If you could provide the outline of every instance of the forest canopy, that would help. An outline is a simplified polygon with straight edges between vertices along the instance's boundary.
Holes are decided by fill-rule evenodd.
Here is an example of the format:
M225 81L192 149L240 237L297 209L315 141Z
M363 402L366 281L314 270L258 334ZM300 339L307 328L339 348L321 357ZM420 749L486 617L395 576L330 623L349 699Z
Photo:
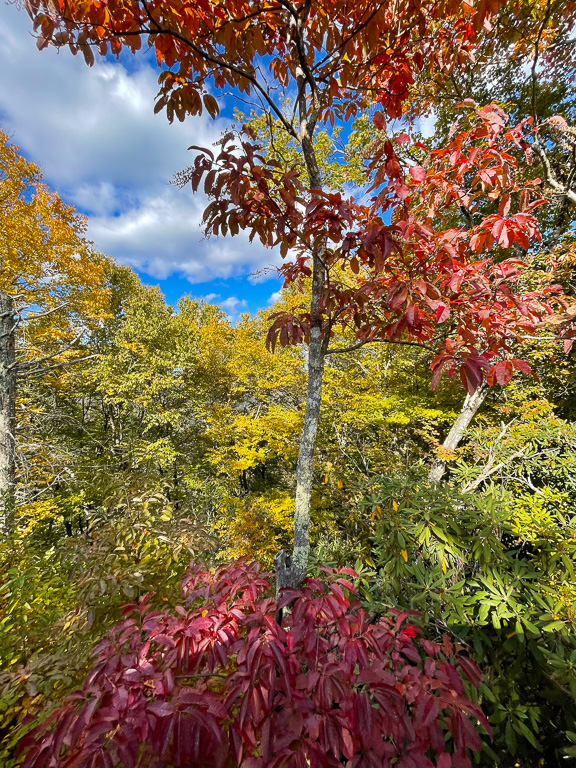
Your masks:
M159 94L149 109L192 124L204 110L215 118L225 97L237 101L234 120L213 147L191 147L191 162L172 181L209 197L203 223L207 236L232 238L242 232L280 256L283 287L272 305L232 323L221 307L187 293L171 306L161 292L86 239L86 218L67 204L6 134L0 133L0 759L1 768L293 767L318 766L433 768L568 766L576 759L576 385L573 344L576 335L576 64L573 1L445 2L238 0L181 3L174 0L28 0L39 47L67 48L87 61L152 48L159 71ZM435 125L431 136L422 135L425 117Z

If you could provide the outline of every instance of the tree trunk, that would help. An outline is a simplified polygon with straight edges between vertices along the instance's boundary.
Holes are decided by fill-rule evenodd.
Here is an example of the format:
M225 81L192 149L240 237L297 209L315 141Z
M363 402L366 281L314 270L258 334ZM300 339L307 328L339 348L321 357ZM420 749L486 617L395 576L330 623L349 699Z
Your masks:
M320 414L324 366L324 354L322 342L321 319L311 325L308 352L308 380L306 406L303 429L300 441L296 478L293 551L291 558L283 555L276 559L277 577L277 589L285 586L298 587L306 577L310 545L310 519L316 439ZM323 284L323 276L317 277L317 271L323 271L320 263L320 269L315 270L313 277Z
M15 345L15 323L13 299L4 292L0 290L0 532L5 535L11 530L14 498L15 462L15 436L16 414L15 404L16 392Z
M460 413L443 443L442 448L447 452L453 452L457 448L473 418L482 404L488 392L489 388L487 384L483 383L472 395L467 395ZM446 470L446 461L438 457L434 462L430 471L428 478L431 483L436 484L440 482Z
M322 335L322 324L323 320L321 301L325 280L325 269L324 265L325 247L321 247L313 256L312 275L312 290L310 308L310 335L308 349L308 376L306 406L303 429L300 441L296 478L294 525L294 539L292 555L281 552L275 558L277 590L283 587L299 587L306 576L310 546L310 520L315 451L321 404L325 352ZM306 132L302 137L302 150L308 173L312 190L320 190L323 185L312 141Z

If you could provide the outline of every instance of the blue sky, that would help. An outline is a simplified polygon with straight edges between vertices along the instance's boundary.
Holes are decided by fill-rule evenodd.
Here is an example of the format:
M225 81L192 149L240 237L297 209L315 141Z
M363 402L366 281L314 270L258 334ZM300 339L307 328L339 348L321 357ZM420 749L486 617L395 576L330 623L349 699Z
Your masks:
M89 69L81 56L73 57L68 50L37 50L29 18L25 12L0 0L0 125L25 156L42 167L47 183L59 192L66 201L88 216L88 235L102 251L135 269L146 283L159 285L171 304L187 292L221 304L234 321L243 310L253 312L269 304L281 285L273 270L261 275L261 271L280 262L279 255L244 237L204 239L199 224L207 199L168 184L174 173L191 163L190 144L209 146L229 123L235 103L231 97L221 104L221 117L213 122L207 115L170 126L164 114L153 115L158 72L147 56L123 56L120 61L99 60Z

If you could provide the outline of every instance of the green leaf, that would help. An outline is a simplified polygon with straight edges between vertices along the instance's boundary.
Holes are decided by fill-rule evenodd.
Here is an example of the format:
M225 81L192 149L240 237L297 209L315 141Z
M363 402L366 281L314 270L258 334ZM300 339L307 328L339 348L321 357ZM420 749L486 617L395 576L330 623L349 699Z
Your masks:
M535 735L526 725L523 721L518 721L513 725L516 731L527 739L533 747L539 751L541 751L542 748Z
M505 740L509 751L512 755L516 755L517 745L516 734L514 729L509 719L506 724L505 731Z
M566 626L566 622L560 620L556 620L549 623L543 626L544 631L550 632L562 629Z

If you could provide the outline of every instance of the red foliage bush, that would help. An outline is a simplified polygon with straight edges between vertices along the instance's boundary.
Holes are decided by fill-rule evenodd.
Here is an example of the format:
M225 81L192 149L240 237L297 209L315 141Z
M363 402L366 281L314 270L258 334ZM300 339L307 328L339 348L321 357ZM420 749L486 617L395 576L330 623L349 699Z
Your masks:
M260 574L258 565L239 562L210 573L193 566L182 583L187 606L160 612L151 610L148 597L127 609L126 617L96 648L96 662L82 690L70 695L63 705L28 735L21 745L25 768L189 768L196 767L287 768L386 768L469 768L468 749L479 750L482 744L475 723L489 730L485 716L467 696L459 670L476 686L481 679L477 665L445 636L442 645L423 639L419 628L406 622L406 613L373 620L350 595L354 586L339 573L329 573L326 580L308 579L301 591L284 593L279 605L291 604L291 612L281 628L275 621L277 606L269 577Z

